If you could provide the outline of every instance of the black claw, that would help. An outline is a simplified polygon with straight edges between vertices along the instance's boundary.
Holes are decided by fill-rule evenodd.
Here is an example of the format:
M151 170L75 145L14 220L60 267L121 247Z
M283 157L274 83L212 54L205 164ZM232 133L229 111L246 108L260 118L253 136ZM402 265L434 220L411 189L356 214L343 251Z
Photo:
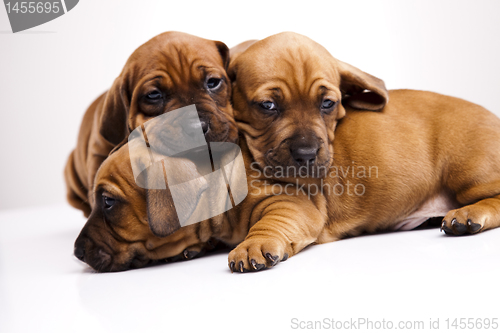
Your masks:
M196 251L188 251L187 249L185 250L184 250L183 254L185 259L191 259L195 257L200 253Z
M467 230L467 226L464 224L456 222L454 226L456 233L460 235L464 234Z
M445 225L443 228L443 232L444 230L445 234L450 235L454 235L454 234L453 230L449 228Z
M266 253L266 258L270 261L271 265L271 266L275 266L279 261L278 259L279 259L278 255L273 256L269 253Z
M261 270L261 269L265 268L265 264L257 264L255 260L253 259L251 259L251 264L254 270L257 271Z
M178 254L178 255L165 259L165 261L170 262L176 262L184 259L184 255L182 254Z
M234 271L235 265L234 261L231 261L229 265L231 272L232 274Z
M441 225L440 232L442 232L443 231L445 226L446 226L446 220L443 220Z
M243 273L244 271L244 265L242 261L240 261L239 264L239 271Z
M281 261L283 262L287 260L289 256L288 253L285 253Z
M480 224L472 222L470 219L467 221L469 228L470 232L473 233L474 233L480 230L483 227Z

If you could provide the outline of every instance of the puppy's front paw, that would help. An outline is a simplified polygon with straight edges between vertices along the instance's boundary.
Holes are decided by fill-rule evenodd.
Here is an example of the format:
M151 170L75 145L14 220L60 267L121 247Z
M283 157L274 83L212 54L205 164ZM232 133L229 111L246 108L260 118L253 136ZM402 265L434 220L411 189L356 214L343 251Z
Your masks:
M281 241L272 238L254 237L245 240L229 253L228 264L231 272L246 272L257 271L275 266L277 264L288 259L288 254L285 247Z
M473 204L472 206L468 206L458 209L450 211L445 217L442 222L441 229L443 231L448 235L457 235L474 234L479 232L483 228L486 217L480 210L475 210Z

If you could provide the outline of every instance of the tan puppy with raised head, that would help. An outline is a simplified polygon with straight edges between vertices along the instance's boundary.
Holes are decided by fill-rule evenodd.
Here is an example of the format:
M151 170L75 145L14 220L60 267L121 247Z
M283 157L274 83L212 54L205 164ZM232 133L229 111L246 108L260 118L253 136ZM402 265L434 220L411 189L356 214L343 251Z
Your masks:
M129 58L122 71L109 90L95 100L85 113L80 130L76 149L70 155L65 170L65 176L67 187L67 198L71 205L83 211L86 217L90 214L91 209L89 201L93 198L91 192L96 171L112 150L125 142L131 131L148 120L161 114L187 105L196 104L202 128L208 141L221 142L237 142L237 130L233 120L230 102L230 84L225 71L229 62L229 51L225 43L205 39L179 32L166 32L153 38L138 48Z
M248 235L229 255L230 269L243 272L269 267L294 255L309 244L330 242L365 232L393 229L412 229L431 217L445 216L441 228L448 234L459 235L475 233L500 226L500 120L482 107L460 99L429 92L405 90L387 91L382 81L332 57L323 47L306 37L293 33L281 33L254 43L230 61L229 74L233 82L233 105L235 118L243 138L242 149L250 154L249 195L239 208L239 223L249 227Z

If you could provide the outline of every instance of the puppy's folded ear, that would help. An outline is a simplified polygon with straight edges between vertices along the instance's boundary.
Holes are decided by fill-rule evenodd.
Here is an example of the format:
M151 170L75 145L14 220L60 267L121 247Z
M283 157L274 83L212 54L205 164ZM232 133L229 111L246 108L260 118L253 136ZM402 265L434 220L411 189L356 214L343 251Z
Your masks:
M227 71L228 76L234 86L236 80L237 66L236 61L232 61L234 60L232 58L231 61Z
M207 190L208 186L207 180L198 172L197 165L188 159L178 158L170 158L166 157L160 162L156 162L150 165L144 173L146 188L146 198L148 218L148 223L153 234L159 237L166 237L184 226L202 220L196 220L197 215L193 216L199 205L203 193ZM201 210L209 209L206 205L202 205Z
M389 99L389 96L383 80L362 71L355 67L339 60L339 71L341 78L340 89L342 93L342 102L353 108L358 109L376 111L380 110L385 106Z
M152 233L158 237L166 237L182 227L181 226L176 211L173 198L169 188L166 183L166 179L167 179L163 163L154 163L147 169L147 178L146 183L150 189L146 189L146 197L148 221ZM162 184L164 186L158 186Z
M214 41L215 44L221 56L223 65L226 70L227 70L229 63L230 60L229 49L225 43L218 41Z
M129 100L124 91L125 87L122 76L119 76L114 82L110 90L107 92L103 107L101 111L99 125L99 132L102 137L110 143L114 145L120 144L127 136L127 127L129 104Z

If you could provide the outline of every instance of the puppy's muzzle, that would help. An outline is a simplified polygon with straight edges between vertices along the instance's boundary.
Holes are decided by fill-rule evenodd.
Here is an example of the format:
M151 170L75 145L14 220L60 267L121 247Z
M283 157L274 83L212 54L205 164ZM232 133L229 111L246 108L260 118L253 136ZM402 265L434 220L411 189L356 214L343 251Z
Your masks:
M75 242L74 251L74 256L81 261L86 263L98 271L109 271L112 265L112 256L102 247L97 246L90 238L85 235L81 234Z
M123 253L123 255L119 255L115 253L107 246L103 245L99 245L97 241L93 239L84 231L79 236L75 242L74 249L74 254L76 258L92 267L94 269L99 272L106 272L126 270L132 268L139 268L145 266L152 261L136 253Z
M201 130L205 136L209 130L209 122L207 119L201 118L199 120L196 118L192 118L194 119L190 119L182 124L182 129L183 127L184 132L190 136L194 136Z
M215 104L211 103L201 103L199 104L195 104L198 112L199 120L204 135L207 142L237 142L237 127L227 114Z

